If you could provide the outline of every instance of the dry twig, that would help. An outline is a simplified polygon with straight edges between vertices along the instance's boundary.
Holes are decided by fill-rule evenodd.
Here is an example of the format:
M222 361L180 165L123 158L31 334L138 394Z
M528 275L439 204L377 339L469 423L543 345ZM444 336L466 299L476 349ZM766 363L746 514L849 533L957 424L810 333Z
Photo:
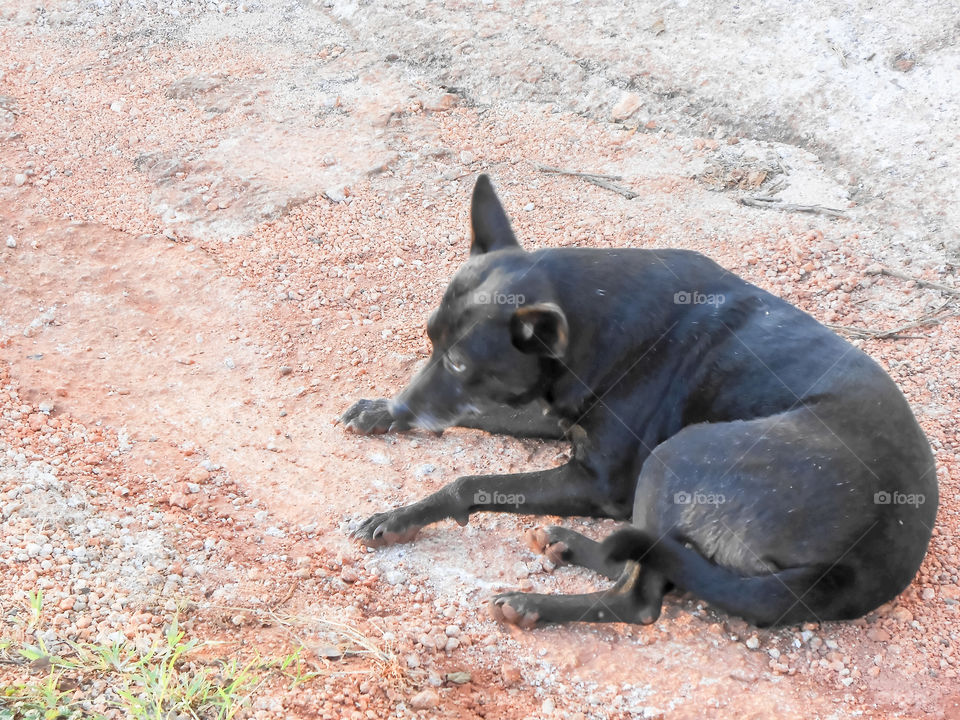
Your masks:
M539 170L546 173L570 176L580 178L600 187L617 193L628 199L633 199L640 196L637 193L627 188L617 185L609 181L616 180L622 180L622 176L600 174L568 170L540 164L535 164L535 167Z
M859 338L880 339L923 339L925 336L909 336L899 334L904 331L927 325L937 324L946 319L953 317L960 316L960 311L956 310L947 313L943 313L956 299L950 298L936 309L912 321L892 329L886 330L864 327L843 326L827 325L833 330L845 332Z
M877 272L871 272L868 267L868 273L882 275L913 282L920 286L938 290L956 296L960 296L960 288L936 282L914 277L898 271L887 268L882 268Z
M844 218L847 216L840 210L814 205L800 205L784 202L773 198L761 196L739 198L739 202L745 206L779 210L787 212L801 212L819 214L837 218Z
M623 179L622 176L567 170L537 163L535 167L539 170L546 173L563 175L588 179L597 179L614 181Z

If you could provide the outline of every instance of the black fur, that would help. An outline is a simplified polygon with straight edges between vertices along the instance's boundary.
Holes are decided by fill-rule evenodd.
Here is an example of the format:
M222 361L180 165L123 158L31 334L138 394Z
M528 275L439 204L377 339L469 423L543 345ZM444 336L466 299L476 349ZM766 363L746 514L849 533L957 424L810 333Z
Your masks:
M899 389L874 361L794 306L728 272L701 254L682 250L574 249L521 250L489 181L481 175L472 202L473 245L470 258L453 279L427 328L435 350L430 362L393 401L359 401L341 418L349 430L372 433L420 426L437 432L455 423L520 435L556 436L563 429L574 445L573 460L559 468L519 474L463 477L418 503L374 516L360 526L356 535L371 546L412 539L420 527L450 517L466 523L471 513L484 510L561 515L587 515L631 520L633 527L608 538L609 558L582 542L579 554L548 534L544 550L608 574L622 562L622 581L604 596L618 608L630 608L627 619L583 611L596 597L503 596L493 602L496 617L523 625L572 618L650 620L659 614L660 596L674 584L721 608L763 625L858 617L894 597L911 581L925 554L937 508L936 472L929 445Z

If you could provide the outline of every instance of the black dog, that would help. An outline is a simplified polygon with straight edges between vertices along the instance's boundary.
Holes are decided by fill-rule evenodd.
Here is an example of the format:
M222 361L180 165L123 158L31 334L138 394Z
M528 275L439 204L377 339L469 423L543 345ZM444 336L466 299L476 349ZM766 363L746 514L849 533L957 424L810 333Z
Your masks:
M574 445L573 460L559 468L517 474L462 477L420 502L370 517L355 534L371 547L411 540L422 526L450 517L465 525L473 511L496 511L631 519L633 524L599 543L557 526L531 533L532 545L555 560L585 566L618 581L611 590L583 595L502 594L491 601L495 617L527 628L539 622L588 621L652 622L659 616L663 594L675 586L760 626L858 617L896 596L913 578L926 552L939 497L931 448L899 389L875 362L797 308L731 274L700 254L683 250L575 249L521 250L487 176L480 176L473 192L471 258L457 273L427 325L434 352L430 361L394 400L359 401L341 418L348 429L362 434L419 427L436 431L457 424L516 435L568 436Z

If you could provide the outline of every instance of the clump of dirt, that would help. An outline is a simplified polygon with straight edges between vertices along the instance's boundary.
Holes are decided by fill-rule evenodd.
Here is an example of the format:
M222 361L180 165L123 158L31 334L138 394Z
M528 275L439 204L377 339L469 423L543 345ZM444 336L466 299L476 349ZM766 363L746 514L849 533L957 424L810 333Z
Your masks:
M763 158L745 151L734 146L721 146L707 163L703 171L696 175L696 179L711 189L719 191L726 191L734 189L745 190L757 190L767 183L768 187L776 185L776 178L785 173L782 163L773 152L767 152Z

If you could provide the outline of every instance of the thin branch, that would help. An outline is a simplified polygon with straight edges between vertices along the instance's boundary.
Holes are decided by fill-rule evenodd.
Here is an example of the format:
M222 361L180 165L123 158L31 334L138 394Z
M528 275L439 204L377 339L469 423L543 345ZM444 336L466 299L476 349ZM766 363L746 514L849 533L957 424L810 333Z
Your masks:
M627 188L614 184L609 180L621 180L623 176L607 175L567 170L539 164L535 164L536 168L543 172L569 176L580 178L597 186L619 194L628 199L635 199L639 194Z
M875 335L876 339L883 339L897 334L903 331L926 325L931 325L938 324L948 318L960 316L960 311L956 311L936 317L921 318L915 321L906 324L894 329Z
M911 276L905 273L887 268L882 268L876 273L872 272L869 274L876 274L893 277L898 279L915 282L917 285L937 290L954 295L960 296L960 288Z
M639 194L629 189L609 182L601 179L591 178L583 178L587 181L597 186L617 193L629 200L639 197Z
M840 210L814 205L799 205L785 202L772 198L760 196L744 197L739 199L740 203L745 206L778 210L786 212L801 212L819 214L836 218L846 218L845 213Z
M910 322L889 330L882 330L866 327L860 327L827 325L831 329L848 333L860 338L879 339L924 339L925 336L908 336L899 334L904 331L923 326L937 324L951 317L960 316L960 311L956 310L945 314L940 314L950 305L954 302L954 298L950 298L936 309Z
M615 181L616 180L622 180L623 176L567 170L537 163L535 163L535 167L539 170L546 173L563 175L577 177L585 179L595 179Z

